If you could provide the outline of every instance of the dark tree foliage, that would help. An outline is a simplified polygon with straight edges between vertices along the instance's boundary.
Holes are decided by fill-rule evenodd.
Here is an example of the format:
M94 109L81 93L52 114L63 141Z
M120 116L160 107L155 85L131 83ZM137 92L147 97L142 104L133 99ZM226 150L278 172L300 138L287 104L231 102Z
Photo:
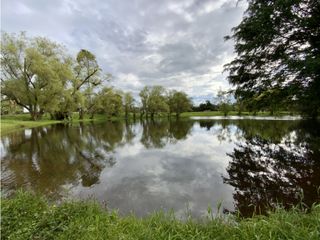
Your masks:
M208 100L207 99L205 103L202 103L198 106L194 106L192 107L192 111L217 111L219 110L218 105L213 104Z
M233 35L225 38L235 40L235 50L237 57L225 67L229 72L229 79L230 83L236 86L235 95L250 105L250 103L255 104L257 108L266 107L271 107L276 104L297 106L301 113L314 117L319 116L320 108L320 0L248 0L248 8L242 21L237 27L233 28Z

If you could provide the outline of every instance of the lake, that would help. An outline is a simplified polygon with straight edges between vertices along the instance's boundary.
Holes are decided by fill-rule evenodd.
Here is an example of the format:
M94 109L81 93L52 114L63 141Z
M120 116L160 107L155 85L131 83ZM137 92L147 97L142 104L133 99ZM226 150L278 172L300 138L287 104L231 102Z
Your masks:
M124 215L132 213L141 216L160 210L168 211L172 210L180 217L191 215L196 218L205 216L210 205L214 213L218 211L225 213L238 211L244 216L251 216L253 211L264 214L267 209L281 202L286 208L297 204L302 200L308 206L320 201L320 124L316 121L293 120L289 118L277 119L271 118L247 119L233 118L229 119L219 118L208 119L198 118L175 121L162 120L129 122L121 121L78 124L59 124L19 131L1 137L1 179L2 195L7 196L21 188L44 194L54 201L62 201L66 199L83 199L94 198L111 209L117 209Z

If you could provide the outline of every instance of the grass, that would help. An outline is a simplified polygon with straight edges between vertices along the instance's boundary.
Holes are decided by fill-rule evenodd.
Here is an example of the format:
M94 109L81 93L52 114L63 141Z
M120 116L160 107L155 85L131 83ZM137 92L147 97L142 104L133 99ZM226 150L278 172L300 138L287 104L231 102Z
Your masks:
M202 221L197 221L190 219L183 222L176 219L173 214L156 213L144 218L138 218L134 216L121 217L115 212L106 211L96 203L91 201L81 202L65 202L59 205L48 204L46 200L40 196L36 196L30 193L19 191L16 196L10 199L2 199L1 206L2 221L1 226L1 239L123 239L152 239L156 240L169 239L211 239L286 239L319 239L320 235L320 205L314 205L309 213L294 208L289 211L279 209L267 216L258 216L248 219L238 219L232 216L225 218L219 217Z
M1 135L5 135L9 133L27 128L31 128L43 126L53 124L62 123L65 121L51 120L50 119L48 115L44 115L42 119L37 121L32 121L29 114L16 114L14 115L3 115L2 114L0 123L1 127ZM79 120L77 115L75 115L73 119L73 122L78 122L99 121L104 121L108 119L103 115L96 115L94 119L93 120L86 117L82 120Z
M10 120L2 119L1 122L1 135L3 135L19 130L27 128L30 128L42 126L46 125L53 124L61 122L61 121L46 120L36 121L15 120Z

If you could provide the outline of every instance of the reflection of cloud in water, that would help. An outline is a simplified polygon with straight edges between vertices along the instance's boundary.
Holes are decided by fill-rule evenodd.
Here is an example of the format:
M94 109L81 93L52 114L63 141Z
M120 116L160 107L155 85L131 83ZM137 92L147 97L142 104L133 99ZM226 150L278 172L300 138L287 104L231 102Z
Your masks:
M193 130L191 136L185 140L180 141L175 144L169 144L161 149L150 149L146 151L139 141L139 138L134 139L132 145L126 145L116 150L116 155L117 163L112 169L106 168L102 173L100 179L100 183L89 188L78 186L72 189L74 196L86 197L94 195L100 201L106 200L109 208L119 208L121 213L126 213L133 211L138 215L142 215L161 209L169 210L174 209L178 215L183 215L188 208L192 215L198 216L206 214L208 204L215 208L221 200L223 202L223 206L229 209L233 209L232 202L232 187L224 184L221 177L225 172L228 161L224 151L219 150L221 143L213 136L207 134L205 130L196 126ZM225 149L232 149L234 144L224 144Z
M173 209L181 216L188 208L194 216L204 215L209 204L215 209L219 202L223 201L222 207L232 210L236 208L250 206L260 195L256 191L269 192L273 189L279 190L281 199L272 193L265 202L274 198L289 202L291 194L287 190L299 184L303 187L306 199L312 204L319 197L314 194L314 187L319 185L319 133L319 123L292 121L246 120L203 120L195 121L185 120L169 122L161 120L134 124L122 122L107 122L92 124L54 125L32 129L28 131L19 131L2 137L0 142L1 156L1 186L4 194L13 192L22 187L54 197L58 199L70 189L70 196L83 198L94 197L101 201L107 201L109 208L118 208L123 214L134 210L139 216L161 209ZM223 183L223 177L225 179L232 177L227 184ZM251 140L260 138L262 145ZM243 195L243 191L249 194Z

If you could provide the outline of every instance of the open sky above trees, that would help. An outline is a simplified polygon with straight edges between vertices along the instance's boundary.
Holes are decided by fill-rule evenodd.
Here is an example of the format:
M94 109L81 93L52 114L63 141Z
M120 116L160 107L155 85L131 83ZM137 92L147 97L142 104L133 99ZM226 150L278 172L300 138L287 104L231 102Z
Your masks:
M133 92L134 96L138 96L140 90L146 85L160 85L166 88L185 91L191 97L195 103L199 103L216 95L219 89L226 90L230 87L226 78L228 73L223 73L223 65L229 62L234 57L232 40L225 42L223 37L231 33L231 28L239 24L247 5L245 1L226 0L212 1L150 1L146 0L130 1L104 1L100 0L88 1L79 0L53 1L28 0L24 1L11 0L2 2L2 30L11 33L27 32L28 36L43 36L65 45L72 55L76 55L79 49L87 49L96 55L99 64L103 70L112 74L113 78L111 84L122 90Z

